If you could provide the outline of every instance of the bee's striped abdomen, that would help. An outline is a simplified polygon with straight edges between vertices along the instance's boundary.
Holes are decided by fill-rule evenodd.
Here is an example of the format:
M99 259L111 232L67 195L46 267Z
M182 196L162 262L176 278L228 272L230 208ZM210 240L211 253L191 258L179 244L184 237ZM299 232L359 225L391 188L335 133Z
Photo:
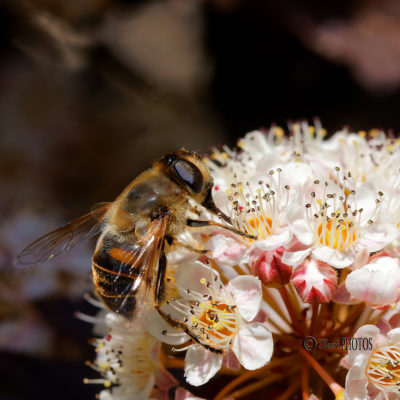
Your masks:
M97 292L103 302L114 312L120 313L126 317L130 318L134 312L136 303L135 296L137 289L135 285L137 279L140 271L140 266L137 261L137 252L133 249L126 249L122 248L121 244L110 235L106 235L103 239L102 243L93 256L92 264L94 281Z

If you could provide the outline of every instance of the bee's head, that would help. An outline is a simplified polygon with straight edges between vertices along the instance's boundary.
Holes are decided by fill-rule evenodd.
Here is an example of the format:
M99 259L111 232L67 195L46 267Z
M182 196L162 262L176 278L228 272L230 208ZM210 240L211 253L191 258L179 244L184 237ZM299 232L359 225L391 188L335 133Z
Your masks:
M186 191L194 200L202 205L211 212L230 222L230 219L219 210L215 205L212 198L213 179L207 167L202 160L204 156L200 153L196 151L188 151L184 149L180 149L166 154L159 160L155 163L155 167L163 172L180 187Z

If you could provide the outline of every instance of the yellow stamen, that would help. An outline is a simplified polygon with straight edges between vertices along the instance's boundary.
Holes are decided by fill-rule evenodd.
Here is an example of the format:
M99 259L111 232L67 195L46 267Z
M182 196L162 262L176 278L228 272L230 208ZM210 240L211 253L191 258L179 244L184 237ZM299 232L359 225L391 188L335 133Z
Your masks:
M334 226L331 218L328 222L324 221L320 223L317 229L319 242L323 245L342 251L346 250L349 247L356 241L357 235L352 223L346 220L336 221Z
M259 240L264 239L272 233L272 219L268 217L262 215L257 218L251 218L248 222L251 227L256 231L255 235L256 234Z
M279 126L275 126L273 130L273 132L276 138L278 139L282 139L284 137L284 133L285 134L283 129Z

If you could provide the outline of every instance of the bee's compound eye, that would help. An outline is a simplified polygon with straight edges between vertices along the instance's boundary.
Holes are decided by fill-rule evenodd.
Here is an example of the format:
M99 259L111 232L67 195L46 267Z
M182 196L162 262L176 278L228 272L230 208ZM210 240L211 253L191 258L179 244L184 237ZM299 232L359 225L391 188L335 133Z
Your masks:
M198 168L193 164L187 161L179 160L175 162L173 167L177 175L192 191L196 193L200 193L203 191L204 183L202 174Z

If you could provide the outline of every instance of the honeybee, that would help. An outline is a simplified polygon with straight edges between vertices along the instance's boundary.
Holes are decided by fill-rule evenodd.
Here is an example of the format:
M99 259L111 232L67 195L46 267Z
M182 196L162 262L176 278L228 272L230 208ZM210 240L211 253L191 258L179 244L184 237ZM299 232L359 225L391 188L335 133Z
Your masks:
M133 318L141 304L150 301L162 316L173 326L184 329L191 336L191 332L180 322L165 314L160 308L165 298L167 261L165 251L165 244L178 245L177 235L187 229L213 226L217 226L246 237L255 238L226 224L231 224L230 218L217 208L212 198L213 178L198 152L181 149L166 154L154 163L152 167L141 174L127 186L114 202L104 203L93 211L42 237L26 247L18 256L15 262L16 266L25 266L45 262L67 251L80 242L100 233L92 260L93 279L98 296L109 309L129 319ZM187 212L191 209L190 198L226 222L224 224L213 221L195 220L187 217Z

